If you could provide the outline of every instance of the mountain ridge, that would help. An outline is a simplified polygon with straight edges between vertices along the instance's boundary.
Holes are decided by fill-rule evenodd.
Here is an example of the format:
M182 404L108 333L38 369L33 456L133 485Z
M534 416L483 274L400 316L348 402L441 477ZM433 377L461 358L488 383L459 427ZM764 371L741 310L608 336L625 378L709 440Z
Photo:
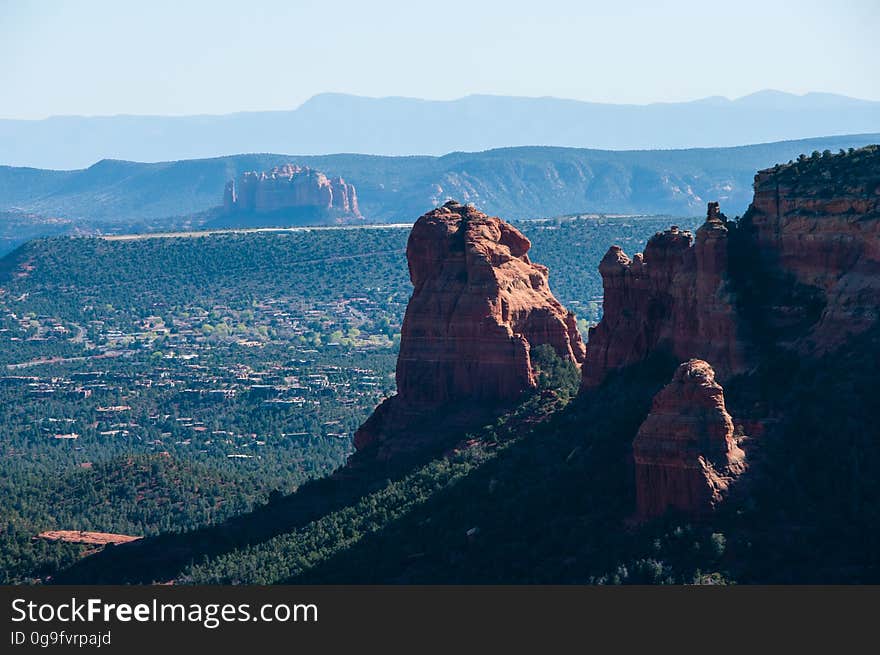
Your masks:
M150 223L170 217L188 217L181 225L192 228L207 218L199 215L221 204L225 183L248 170L266 170L289 163L312 167L334 177L342 177L357 187L361 211L368 221L385 222L422 214L426 207L438 206L451 197L474 203L484 211L517 219L580 213L615 213L696 215L702 212L707 197L720 199L731 214L743 212L750 201L754 171L814 150L838 150L880 142L879 133L719 148L676 150L607 151L541 146L508 148L476 152L453 152L441 157L421 156L391 157L376 155L338 154L319 156L298 156L278 154L246 154L207 159L149 163L105 159L86 169L65 171L0 166L0 210L63 217L82 227L139 230L169 227Z
M292 110L252 111L218 115L209 114L168 116L122 114L113 116L54 116L38 120L0 119L0 162L12 165L51 168L78 168L104 158L157 161L215 157L231 152L299 152L312 155L343 151L389 155L427 154L436 156L453 150L476 151L508 146L540 145L604 149L722 147L751 143L805 138L818 134L840 135L880 130L880 102L820 93L797 95L765 90L733 100L712 97L683 102L639 104L613 104L549 97L470 95L451 100L430 100L402 97L375 98L338 93L317 94Z
M657 101L641 103L585 100L551 95L530 96L487 93L472 93L453 98L443 99L420 98L415 96L399 95L372 96L332 91L320 92L311 96L294 108L243 110L216 113L206 112L167 114L145 114L126 112L107 114L53 114L38 118L0 117L0 121L37 122L50 120L76 118L102 119L117 118L206 118L210 117L223 118L243 115L262 114L276 114L295 111L317 99L330 98L350 98L368 101L382 101L386 100L413 101L425 103L454 103L472 99L493 98L519 100L546 100L566 102L583 105L641 107L679 105L687 105L714 102L729 104L748 102L758 99L784 98L789 99L820 98L855 104L880 102L864 98L829 92L811 91L799 94L768 88L731 98L723 95L712 95L686 100Z

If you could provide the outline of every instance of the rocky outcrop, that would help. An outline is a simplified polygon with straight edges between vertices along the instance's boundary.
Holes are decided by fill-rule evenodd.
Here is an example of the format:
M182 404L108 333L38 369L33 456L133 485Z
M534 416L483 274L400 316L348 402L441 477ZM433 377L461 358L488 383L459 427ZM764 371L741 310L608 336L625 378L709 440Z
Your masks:
M715 374L711 366L703 360L692 359L679 366L671 382L655 396L650 413L641 426L633 443L633 454L635 463L637 518L644 520L659 516L672 508L692 515L701 515L709 512L723 499L733 480L745 469L745 455L735 442L733 421L726 408L722 387L715 380Z
M760 365L785 360L795 353L802 360L817 360L880 324L880 146L869 147L836 155L826 152L757 173L754 200L742 218L728 222L715 203L709 203L707 220L694 236L675 227L651 237L643 253L630 258L618 247L612 247L599 265L605 291L603 320L589 333L588 356L582 368L582 392L588 393L612 372L662 354L687 361L657 398L633 445L639 517L648 519L672 508L698 515L714 507L743 468L742 453L732 440L732 426L716 376L725 383L738 374L754 373L761 378ZM784 401L770 408L751 392L743 423L756 435L787 420Z
M589 333L589 355L583 367L583 388L590 388L600 384L611 371L646 360L652 353L663 350L681 359L700 357L711 361L726 375L740 370L744 364L744 347L738 335L737 321L727 278L727 252L728 226L716 203L709 203L707 221L694 235L675 226L651 238L644 251L631 259L617 246L612 246L602 260L599 267L604 289L603 318Z
M863 332L877 323L880 310L880 146L871 146L848 154L817 156L759 172L756 176L754 200L741 221L762 269L777 285L794 282L798 288L781 297L774 297L773 317L783 339L793 336L799 340L793 345L803 352L827 352L841 346L850 336ZM805 296L817 306L818 318L805 314ZM804 334L785 329L798 322L808 324Z
M225 213L240 212L253 212L266 213L289 209L312 209L340 216L360 217L356 189L340 177L330 179L323 173L307 167L286 164L267 172L246 172L236 181L228 182L224 191L224 209Z
M359 451L378 443L385 457L406 446L405 426L413 419L441 406L453 411L460 402L476 402L484 406L513 400L525 391L536 387L536 372L531 363L530 349L548 343L560 357L580 364L586 352L576 327L575 317L556 300L548 286L548 268L531 262L528 256L530 241L505 221L452 201L418 218L407 242L407 257L414 290L404 317L396 372L397 394L383 403L355 435L355 446Z
M602 321L589 333L589 356L582 369L584 390L600 384L610 372L643 361L655 352L666 352L681 360L697 357L711 362L721 380L749 370L761 348L787 347L808 357L829 352L880 322L880 147L872 146L837 155L826 152L757 173L754 200L741 220L730 223L719 213L717 203L710 203L706 222L693 236L674 227L649 239L645 252L630 259L617 245L610 249L600 265L605 294Z

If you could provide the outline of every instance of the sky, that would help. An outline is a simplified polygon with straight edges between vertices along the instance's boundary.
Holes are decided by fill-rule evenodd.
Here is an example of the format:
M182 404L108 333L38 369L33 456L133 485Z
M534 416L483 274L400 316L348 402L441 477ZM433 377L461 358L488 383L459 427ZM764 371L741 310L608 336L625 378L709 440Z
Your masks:
M471 94L549 96L599 102L638 103L681 101L716 95L734 98L769 88L795 93L821 91L880 101L880 0L759 0L700 1L586 0L363 0L185 1L71 0L0 0L0 118L34 118L52 115L190 114L292 109L319 92L337 92L376 97L401 96L447 100Z

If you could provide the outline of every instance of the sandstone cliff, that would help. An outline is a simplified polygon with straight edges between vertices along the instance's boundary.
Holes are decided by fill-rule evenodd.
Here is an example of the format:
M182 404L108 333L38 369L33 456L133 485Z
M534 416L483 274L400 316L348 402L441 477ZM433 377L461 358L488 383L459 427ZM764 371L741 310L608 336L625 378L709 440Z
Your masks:
M679 366L671 382L655 396L650 413L640 428L633 443L636 483L637 517L644 520L658 516L672 508L694 515L706 514L720 502L734 478L744 471L745 455L733 440L734 426L726 407L722 388L715 380L715 374L711 366L703 360L692 359Z
M682 360L697 357L710 362L722 381L755 365L758 344L786 347L807 356L832 351L851 337L878 323L880 309L880 147L872 146L846 154L817 156L759 172L755 178L755 199L740 221L729 222L719 213L717 203L710 203L706 222L693 236L674 227L649 239L645 252L630 259L617 245L610 249L599 266L604 288L603 318L588 336L590 354L583 367L583 386L586 390L600 384L611 371L640 362L659 350Z
M731 442L732 427L715 374L725 383L738 374L750 374L783 355L813 362L880 324L880 147L873 146L837 155L819 153L756 174L754 199L744 217L728 222L714 203L709 203L707 220L694 236L675 227L651 237L643 253L630 258L618 247L611 247L599 266L605 292L603 319L590 333L587 357L582 368L582 393L587 394L612 372L644 361L658 352L687 362L655 400L653 409L634 442L639 517L656 516L671 506L696 515L718 503L730 478L741 470L741 453ZM769 416L763 398L751 392L752 403L744 422L759 435L767 424L783 423L792 408L778 401Z
M397 395L385 401L355 435L355 446L360 451L379 441L383 456L405 447L403 429L412 419L438 407L456 408L453 403L475 401L483 405L513 400L526 390L536 387L536 373L530 360L530 348L549 343L560 357L580 364L586 351L578 333L574 316L557 301L548 287L548 269L529 260L530 241L517 230L497 217L487 216L474 208L451 201L417 219L407 244L407 257L414 290L404 317L396 375ZM416 442L419 435L410 435L411 442Z
M246 172L236 181L228 182L224 191L224 212L254 212L265 213L288 209L311 209L326 212L335 216L361 217L355 188L340 177L330 179L323 173L307 167L286 164L266 172Z
M590 388L600 384L611 371L642 361L658 350L667 351L681 360L698 357L708 360L725 375L741 370L744 364L745 350L739 335L727 274L728 225L718 210L718 203L710 203L706 223L694 235L675 226L650 238L643 254L637 254L631 259L617 246L612 246L601 262L599 267L604 289L603 318L589 334L589 354L583 368L583 388Z
M798 342L791 344L804 354L829 352L844 343L848 337L861 333L878 322L880 314L880 147L872 146L846 154L808 158L760 172L755 176L755 198L741 221L742 229L748 231L745 241L756 256L755 264L771 279L767 282L783 287L785 294L773 295L772 326L782 329L779 339ZM806 329L798 331L788 328L799 322Z

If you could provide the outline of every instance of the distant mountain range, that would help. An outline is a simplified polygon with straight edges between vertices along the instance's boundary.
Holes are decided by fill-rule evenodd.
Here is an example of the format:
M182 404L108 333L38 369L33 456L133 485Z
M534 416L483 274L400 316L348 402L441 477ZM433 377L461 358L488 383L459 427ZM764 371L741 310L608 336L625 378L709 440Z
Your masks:
M707 201L718 200L727 215L742 214L751 198L755 171L816 151L825 151L880 143L880 132L727 148L672 150L617 151L540 147L507 148L473 153L454 153L439 157L390 157L343 154L320 156L256 154L160 163L140 163L105 160L83 170L64 171L0 167L0 211L9 212L18 222L0 220L0 234L6 225L21 224L27 215L64 220L68 230L138 231L174 227L197 227L211 220L210 210L222 203L224 184L245 171L259 171L290 162L342 177L356 187L362 215L369 221L409 221L449 199L475 203L481 210L510 219L545 217L577 213L611 213L693 215L704 213ZM62 229L55 220L52 231ZM20 227L10 236L18 239Z
M209 157L246 152L296 152L304 154L347 152L387 155L438 155L454 151L472 151L528 145L613 149L716 147L806 138L818 135L840 135L880 131L880 103L815 92L800 96L774 91L763 91L734 100L714 96L689 102L628 105L594 103L561 99L474 95L451 101L433 101L401 97L371 98L340 94L316 95L295 110L177 117L128 115L99 117L62 116L39 120L0 120L0 164L60 169L81 168L107 158L152 162Z

